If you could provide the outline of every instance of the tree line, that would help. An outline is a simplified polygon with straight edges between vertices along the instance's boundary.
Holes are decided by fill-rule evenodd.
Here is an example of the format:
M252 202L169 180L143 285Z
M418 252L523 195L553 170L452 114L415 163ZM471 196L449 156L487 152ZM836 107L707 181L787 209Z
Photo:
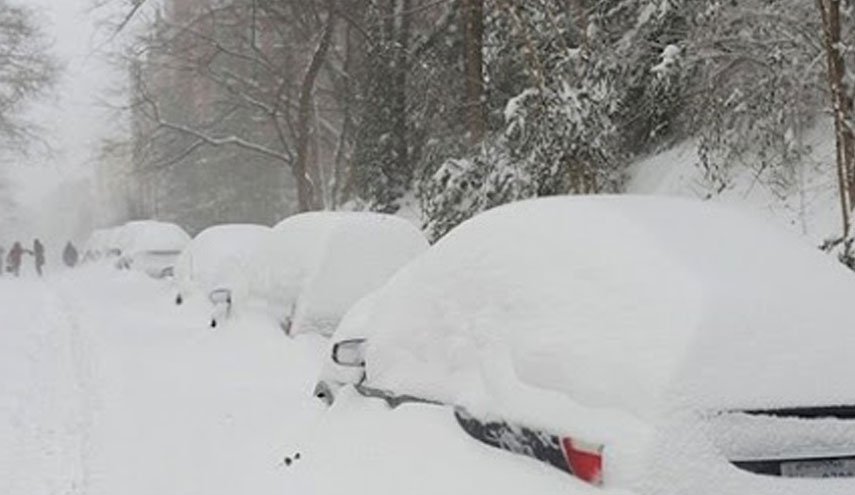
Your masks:
M748 168L771 187L783 191L793 187L807 149L802 137L818 120L829 115L835 122L843 226L838 244L849 238L855 179L855 146L851 126L852 4L844 0L410 0L173 0L147 10L143 29L123 58L133 80L130 106L134 122L134 166L139 174L156 174L174 182L186 170L229 150L244 158L224 166L222 175L239 177L254 159L282 173L279 180L246 178L249 187L275 186L259 201L294 211L348 207L396 213L406 202L417 202L433 239L479 211L514 200L545 195L622 192L631 161L688 138L697 141L699 163L714 192L726 189L737 169ZM142 1L121 22L144 10Z

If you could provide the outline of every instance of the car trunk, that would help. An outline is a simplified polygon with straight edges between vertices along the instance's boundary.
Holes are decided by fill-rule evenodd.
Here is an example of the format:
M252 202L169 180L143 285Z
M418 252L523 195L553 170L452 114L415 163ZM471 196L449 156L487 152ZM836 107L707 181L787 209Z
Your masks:
M711 434L714 442L731 464L745 471L760 475L788 478L855 478L855 406L814 406L788 408L747 410L719 413L710 418Z

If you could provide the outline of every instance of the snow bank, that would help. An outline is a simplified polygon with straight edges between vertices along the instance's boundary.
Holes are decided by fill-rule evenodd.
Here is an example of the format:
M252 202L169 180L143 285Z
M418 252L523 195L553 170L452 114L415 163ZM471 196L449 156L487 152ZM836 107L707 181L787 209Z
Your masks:
M239 301L249 294L249 279L248 272L252 256L271 235L271 229L265 226L250 224L228 224L211 227L198 234L188 245L179 257L175 267L175 280L180 293L184 298L196 296L207 298L211 291L223 288L232 290L232 300Z
M400 267L426 249L428 245L423 235L410 223L394 216L367 212L312 212L292 216L274 227L274 233L254 256L253 292L266 301L272 313L282 322L290 320L290 334L312 333L331 334L342 316L357 300L383 284Z
M361 325L373 334L367 352L368 381L373 386L466 406L475 414L499 416L607 445L607 483L627 483L644 472L640 465L625 465L651 445L671 411L715 411L724 409L855 403L855 390L845 379L832 379L817 387L818 378L852 376L855 363L849 356L855 345L855 335L843 326L855 282L845 270L810 247L794 242L790 235L738 210L688 200L624 196L556 198L518 203L486 212L456 229L424 255L403 269L381 290L376 309Z

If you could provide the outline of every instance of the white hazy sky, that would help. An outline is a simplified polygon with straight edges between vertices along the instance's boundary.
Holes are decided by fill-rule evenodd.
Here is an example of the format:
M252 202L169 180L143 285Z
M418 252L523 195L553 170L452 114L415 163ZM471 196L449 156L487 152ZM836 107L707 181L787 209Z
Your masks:
M15 0L38 11L46 23L45 30L53 41L53 51L61 63L64 69L55 94L51 100L38 105L33 112L39 122L48 129L50 138L56 149L56 166L74 169L86 163L99 138L116 128L114 124L99 104L106 98L108 90L116 84L117 74L97 51L99 41L96 30L97 14L92 12L92 0ZM99 38L103 39L103 29Z
M45 32L52 42L52 50L62 67L61 77L53 94L36 103L29 113L47 132L46 138L54 151L49 157L39 152L10 168L11 179L17 184L18 199L22 207L24 220L20 229L31 233L44 232L44 236L75 234L87 229L97 205L89 194L93 172L92 161L100 139L123 127L116 117L104 108L102 102L109 97L109 90L121 83L120 73L111 67L98 51L99 39L104 39L105 31L97 29L97 22L106 12L92 12L93 0L8 0L36 10ZM115 0L116 7L125 6L125 2ZM69 224L78 225L73 230Z

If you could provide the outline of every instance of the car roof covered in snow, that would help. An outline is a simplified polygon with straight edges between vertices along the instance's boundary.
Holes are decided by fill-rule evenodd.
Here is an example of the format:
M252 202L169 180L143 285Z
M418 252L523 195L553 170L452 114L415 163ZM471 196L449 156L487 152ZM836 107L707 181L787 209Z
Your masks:
M370 337L367 353L367 375L372 386L461 405L485 414L498 413L545 426L586 429L607 416L630 416L648 423L661 415L663 407L746 408L855 401L855 388L841 378L817 388L816 381L824 376L851 376L855 371L855 333L846 327L855 278L836 262L764 222L738 210L690 200L670 198L600 196L551 198L516 203L486 212L456 228L422 256L402 269L381 291L371 315L359 314L358 323ZM600 441L619 433L600 432ZM346 316L341 327L354 324ZM348 336L361 333L348 327Z
M206 293L217 288L229 288L235 291L247 291L248 279L247 268L259 245L266 240L271 233L271 229L267 226L252 224L224 224L210 227L198 234L181 253L175 265L175 278L181 292L192 292L198 290Z
M335 212L323 211L298 214L286 219L274 227L274 234L255 256L254 290L281 311L295 308L291 331L330 333L349 307L367 293L381 286L400 267L427 249L428 243L423 234L409 222L395 216L371 212Z
M117 240L118 246L124 254L131 254L146 251L182 251L192 239L184 229L174 223L146 220L129 222L118 229Z

